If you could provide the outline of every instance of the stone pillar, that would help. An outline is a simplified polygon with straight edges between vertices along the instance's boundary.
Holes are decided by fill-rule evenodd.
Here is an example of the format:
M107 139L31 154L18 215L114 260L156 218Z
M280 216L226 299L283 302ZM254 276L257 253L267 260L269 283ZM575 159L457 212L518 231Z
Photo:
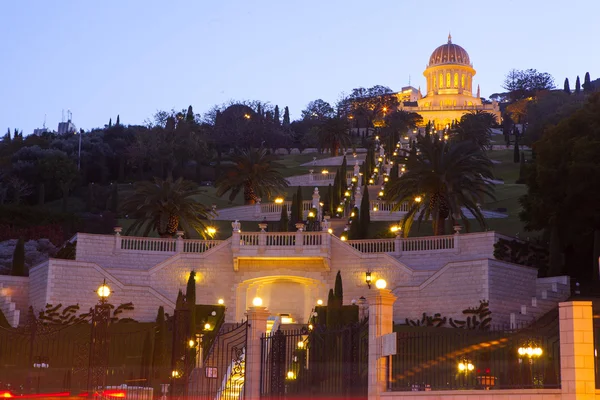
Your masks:
M321 219L322 213L321 207L320 204L320 196L319 192L318 187L315 187L312 196L312 207L316 209L317 210L317 214L315 217L319 220Z
M402 253L402 238L400 234L398 234L395 236L394 243L394 254L397 255L401 255Z
M363 195L362 195L361 191L361 187L358 185L357 185L354 196L354 206L360 209L361 204Z
M368 400L379 400L381 393L386 391L387 379L387 364L386 359L382 357L382 336L393 332L393 305L397 297L389 289L376 289L373 287L369 292L367 299L369 306L369 334L368 357Z
M596 395L594 367L594 339L592 305L592 301L573 301L559 303L560 349L561 381L562 400L594 400Z
M115 239L115 252L121 250L121 237L122 227L114 227Z
M237 220L236 220L231 224L232 226L232 238L231 242L232 246L232 250L234 253L238 251L241 244L240 229L241 231L241 223Z
M255 217L260 217L261 213L261 200L260 198L256 200L254 214Z
M244 399L249 400L260 400L260 395L261 358L261 337L266 333L267 325L267 319L269 313L266 307L258 307L252 306L247 311L247 321L248 325L245 361Z
M176 242L176 252L178 253L182 253L184 250L184 242L183 238L184 232L182 231L177 231L176 234L177 237Z
M360 172L360 168L358 160L356 160L353 169L353 175L357 177L358 177Z

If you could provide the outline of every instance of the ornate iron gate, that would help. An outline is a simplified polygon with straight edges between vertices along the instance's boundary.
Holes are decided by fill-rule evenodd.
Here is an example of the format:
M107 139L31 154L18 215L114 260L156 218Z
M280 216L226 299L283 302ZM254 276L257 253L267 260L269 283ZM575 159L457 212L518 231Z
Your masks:
M323 327L316 327L312 330L305 329L289 331L276 331L261 338L261 397L272 397L307 396L315 397L324 396L340 396L360 398L367 398L368 360L368 320L334 330Z

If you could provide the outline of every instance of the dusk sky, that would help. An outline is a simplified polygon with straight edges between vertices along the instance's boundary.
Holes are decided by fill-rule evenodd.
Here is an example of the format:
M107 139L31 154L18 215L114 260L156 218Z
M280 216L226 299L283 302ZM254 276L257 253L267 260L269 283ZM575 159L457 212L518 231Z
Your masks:
M5 0L0 3L0 134L15 127L29 134L47 118L47 126L55 131L63 110L71 109L76 126L85 130L102 126L119 113L123 124L141 124L158 110L182 109L192 104L196 113L203 113L213 106L234 99L259 100L290 107L292 118L296 118L309 101L321 98L334 104L342 92L350 92L352 88L380 84L398 90L409 82L425 91L424 69L432 50L446 42L450 30L454 41L466 49L477 72L473 86L480 84L483 97L500 91L505 74L511 69L533 68L552 74L559 88L567 76L574 88L576 76L583 78L587 70L595 80L600 76L600 56L596 43L600 35L600 1L592 0L420 1L393 0L385 1L286 1L198 0L182 1L124 0L89 1L85 0Z

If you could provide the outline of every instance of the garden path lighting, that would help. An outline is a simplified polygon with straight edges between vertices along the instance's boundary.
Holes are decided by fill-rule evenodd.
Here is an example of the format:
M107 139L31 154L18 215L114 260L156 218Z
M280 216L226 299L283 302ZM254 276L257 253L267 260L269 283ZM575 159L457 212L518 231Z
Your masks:
M263 300L259 297L255 297L252 302L253 306L257 307L261 307L263 304Z
M385 289L387 285L387 282L383 279L378 279L375 284L376 288L379 289Z
M372 278L371 272L369 271L368 270L365 274L365 280L367 285L369 289L371 288Z

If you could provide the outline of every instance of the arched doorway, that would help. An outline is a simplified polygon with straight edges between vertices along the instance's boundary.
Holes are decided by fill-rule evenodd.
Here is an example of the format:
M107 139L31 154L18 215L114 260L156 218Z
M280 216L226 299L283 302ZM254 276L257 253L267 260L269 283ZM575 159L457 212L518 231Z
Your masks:
M303 324L307 323L311 311L319 299L326 301L328 290L328 286L322 281L315 279L290 275L276 275L249 279L242 282L236 287L236 320L243 320L247 308L252 306L252 302L255 297L260 297L265 307L269 310L272 316L288 315L294 323Z

